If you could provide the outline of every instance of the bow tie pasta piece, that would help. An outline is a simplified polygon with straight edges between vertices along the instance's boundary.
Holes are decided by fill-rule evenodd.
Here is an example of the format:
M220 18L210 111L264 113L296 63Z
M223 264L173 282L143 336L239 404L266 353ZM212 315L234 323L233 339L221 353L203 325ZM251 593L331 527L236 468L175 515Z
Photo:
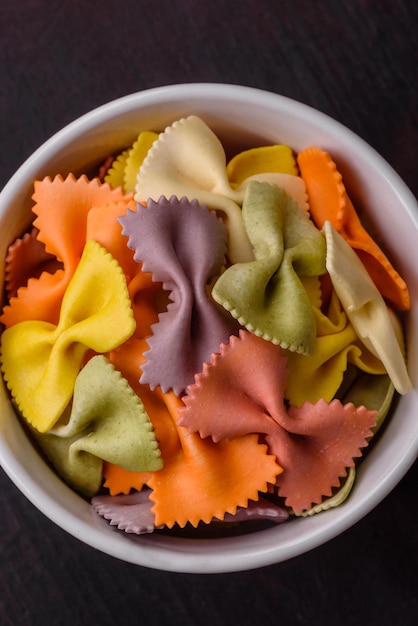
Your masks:
M151 492L150 488L145 488L140 491L135 491L127 495L107 496L109 495L95 496L92 500L92 506L98 515L109 521L111 526L115 526L120 530L138 535L155 532L154 530L163 528L163 526L155 527L155 517L152 511L153 504L149 497Z
M37 239L38 229L32 228L30 232L26 233L20 238L16 239L9 247L5 261L5 274L4 281L6 293L9 298L15 297L19 288L25 286L31 277L38 278L44 270L52 274L61 267L61 263L52 255L46 252L44 244Z
M32 438L43 452L59 476L73 489L85 497L90 498L98 492L101 486L103 477L102 473L103 461L96 456L89 454L82 453L71 454L70 451L73 444L76 445L79 438L78 434L68 438L58 437L48 433L40 433L37 429L29 427Z
M221 212L228 231L228 256L234 262L240 260L248 260L252 258L251 248L242 224L241 210L237 203L242 201L243 193L234 191L227 178L225 153L221 143L209 127L196 115L176 121L172 126L167 127L154 143L143 162L138 174L135 198L138 203L144 203L151 199L158 200L160 196L196 199L210 208Z
M108 184L115 189L119 187L123 189L125 182L124 177L125 173L126 163L129 153L130 149L126 149L119 154L113 161L104 176L104 182Z
M266 173L282 173L297 176L298 172L297 164L292 150L289 146L281 144L262 146L243 151L234 156L228 163L226 169L228 178L231 185L238 187L247 179L251 177Z
M401 394L407 393L412 386L408 373L400 341L402 334L399 321L395 316L390 314L389 309L361 261L349 245L335 229L328 220L324 225L324 229L327 245L327 268L338 296L347 315L361 340L369 350L381 360L397 391Z
M77 179L71 174L65 179L58 175L52 180L48 177L35 182L35 191L33 197L35 204L32 211L37 215L33 225L39 230L38 240L45 245L46 252L53 256L63 267L52 274L44 272L37 278L30 278L26 286L22 286L4 309L1 320L7 327L26 319L39 320L57 324L63 294L78 264L86 242L87 216L92 207L115 202L128 202L133 197L124 195L121 189L112 190L109 185L100 183L97 179L90 181L84 175Z
M329 154L318 148L309 148L299 153L297 159L301 174L307 186L310 208L312 218L319 228L323 227L325 221L330 221L336 230L349 244L356 252L385 300L394 308L400 310L408 310L410 306L410 300L407 286L402 278L394 268L384 253L370 236L361 224L359 217L346 191L341 175Z
M134 192L136 185L138 172L149 150L159 135L151 131L144 131L139 134L137 139L130 148L124 151L115 159L104 180L114 188L119 186L123 188L125 192Z
M310 354L314 350L316 330L312 306L299 276L316 276L325 273L325 241L323 236L309 220L301 208L282 190L273 185L253 181L247 188L242 210L245 228L253 247L255 261L232 265L217 280L212 291L213 298L226 309L248 330L289 350Z
M190 188L228 197L239 202L242 198L240 194L236 194L229 183L226 170L226 159L224 149L218 138L202 119L193 115L175 122L161 133L144 160L138 176L136 188L136 198L138 202L146 200L151 196L150 191L155 192L154 183L163 187L159 193L167 195L163 185L171 184L176 186L184 184ZM176 190L168 193L178 195Z
M289 374L285 392L285 396L293 406L301 406L305 400L314 403L323 397L329 403L337 392L341 385L349 363L353 364L361 370L374 374L384 374L386 370L380 360L361 343L355 330L343 310L334 290L331 295L327 316L318 308L313 308L316 321L317 335L313 354L305 355L292 352L287 353Z
M71 399L75 381L87 351L91 349L99 353L105 353L116 348L127 340L135 331L135 323L124 274L115 259L96 241L87 241L80 262L64 294L58 325L36 320L22 321L2 333L1 358L4 377L22 415L32 426L42 433L51 429L63 413Z
M223 342L227 340L236 327L236 322L217 308L207 295L207 285L213 277L218 275L224 263L226 233L224 225L214 212L194 201L190 202L185 198L179 201L174 196L169 200L162 197L158 203L150 200L145 208L139 204L136 212L129 211L121 220L124 234L128 236L128 246L135 251L134 259L142 263L143 270L152 274L154 280L162 283L164 289L170 292L170 301L166 311L159 314L159 322L152 327L153 335L148 339L149 349L146 362L142 368L141 382L149 384L153 389L160 384L164 392L172 389L179 395L193 379L194 374L218 347Z
M72 446L71 453L78 454L85 452L133 472L156 471L162 469L163 463L151 422L140 399L122 375L108 360L104 355L98 355L91 358L81 370L75 382L74 395L70 417L67 424L56 426L48 432L58 437L72 437L77 434L80 438Z
M45 434L37 434L37 440L60 474L78 490L88 496L94 495L101 485L103 460L116 464L130 471L158 471L163 464L151 423L141 401L119 372L115 369L103 355L92 357L81 370L75 382L72 407L68 423L53 428Z

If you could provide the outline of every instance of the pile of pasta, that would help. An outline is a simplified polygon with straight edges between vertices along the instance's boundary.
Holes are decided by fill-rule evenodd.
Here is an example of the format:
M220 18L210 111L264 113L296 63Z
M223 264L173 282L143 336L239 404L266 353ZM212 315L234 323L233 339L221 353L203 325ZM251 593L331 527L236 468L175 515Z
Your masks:
M96 179L72 174L34 181L32 228L10 245L6 261L6 304L2 310L1 365L3 376L17 411L33 437L65 482L91 501L96 512L126 532L143 533L203 523L265 519L278 524L295 515L310 515L343 503L355 481L356 463L388 414L395 393L404 394L410 389L400 312L409 309L409 294L405 282L362 224L331 154L315 146L296 153L287 145L254 146L228 159L221 141L202 119L193 115L177 121L160 133L141 131L132 146L111 158Z

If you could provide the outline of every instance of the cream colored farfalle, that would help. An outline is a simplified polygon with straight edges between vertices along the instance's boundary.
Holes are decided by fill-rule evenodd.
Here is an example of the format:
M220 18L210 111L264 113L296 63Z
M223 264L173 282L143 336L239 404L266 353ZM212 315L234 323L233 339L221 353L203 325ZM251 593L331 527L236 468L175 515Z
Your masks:
M408 373L403 352L402 339L402 331L398 318L390 312L382 297L358 256L335 229L330 222L326 221L324 225L324 230L327 246L327 252L326 265L335 289L346 313L361 340L368 349L381 360L397 391L402 394L408 393L412 386Z
M197 199L200 204L205 204L210 208L221 212L228 230L228 255L233 263L253 259L252 250L242 223L241 210L238 204L242 199L243 194L232 189L227 178L225 153L221 143L209 127L198 117L193 115L176 121L161 134L149 151L138 173L135 198L136 202L147 202L150 198L156 201L162 196L169 198L174 195L179 199L186 197L190 200Z
M244 194L247 187L252 181L263 182L274 184L280 188L284 189L297 203L302 208L306 214L309 214L309 208L307 192L305 183L301 177L286 173L272 172L266 172L264 173L251 175L247 178L237 187L236 191Z

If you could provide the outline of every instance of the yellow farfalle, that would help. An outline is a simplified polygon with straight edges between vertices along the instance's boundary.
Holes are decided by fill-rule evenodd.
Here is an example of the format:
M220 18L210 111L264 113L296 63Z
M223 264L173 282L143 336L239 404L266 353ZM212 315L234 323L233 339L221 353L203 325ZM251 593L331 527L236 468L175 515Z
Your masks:
M113 162L104 179L106 183L110 184L113 188L122 187L125 192L134 192L136 185L138 173L141 166L149 150L156 139L158 139L158 134L151 131L142 131L132 146L121 152Z
M118 155L107 172L104 178L104 182L109 184L112 188L124 187L125 182L124 178L127 159L129 154L129 149L126 149Z
M317 335L313 354L305 355L288 352L288 362L289 376L285 392L285 396L293 406L301 406L305 400L315 404L321 397L329 403L341 386L348 363L352 363L363 371L373 374L384 374L386 370L380 360L376 357L362 344L342 308L335 291L331 295L327 316L319 308L313 307L316 321Z
M79 264L64 294L58 325L36 320L23 321L5 330L2 336L1 355L3 375L21 413L32 426L41 432L46 432L57 422L71 400L75 381L88 349L102 354L116 348L129 338L135 330L135 323L124 274L116 260L97 242L90 240L86 244Z
M257 147L242 151L233 157L229 162L227 166L227 174L231 184L238 186L247 178L258 174L269 173L284 173L294 175L298 175L298 169L292 149L288 145L278 144Z
M138 138L134 143L128 154L124 170L124 190L127 192L134 192L135 190L139 170L149 150L158 137L158 134L150 131L142 131Z
M236 155L228 162L226 170L231 186L238 192L243 192L251 181L265 182L276 185L286 191L308 214L309 212L308 197L305 183L298 173L298 169L292 149L286 145L278 144L249 149L241 152Z

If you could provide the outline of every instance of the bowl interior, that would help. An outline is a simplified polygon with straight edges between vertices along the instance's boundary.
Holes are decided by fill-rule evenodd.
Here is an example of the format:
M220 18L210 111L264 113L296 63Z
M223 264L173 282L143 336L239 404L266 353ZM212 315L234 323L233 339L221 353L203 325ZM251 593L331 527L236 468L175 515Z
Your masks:
M411 293L412 309L405 317L409 370L415 388L399 400L395 413L360 465L354 489L346 503L335 509L310 518L300 518L285 524L241 536L215 539L190 539L155 534L138 537L116 531L94 513L88 503L63 484L30 444L15 415L4 387L0 385L0 463L20 490L49 518L67 531L87 544L115 557L141 565L165 570L202 573L244 570L279 562L300 554L329 540L356 522L378 504L397 483L416 459L418 447L417 345L418 311L418 268L414 258L418 242L418 213L416 200L391 167L369 146L347 129L328 117L306 106L275 94L238 86L199 84L158 88L128 96L93 111L66 127L37 150L15 174L0 194L0 259L4 259L7 246L29 224L33 181L45 176L89 171L109 155L129 145L142 129L160 131L177 119L192 114L199 115L210 125L226 147L228 155L252 146L275 143L286 143L298 151L306 147L316 145L330 152L337 164L357 208L366 211L368 220L387 248L388 253L408 283ZM2 281L4 268L0 269Z

